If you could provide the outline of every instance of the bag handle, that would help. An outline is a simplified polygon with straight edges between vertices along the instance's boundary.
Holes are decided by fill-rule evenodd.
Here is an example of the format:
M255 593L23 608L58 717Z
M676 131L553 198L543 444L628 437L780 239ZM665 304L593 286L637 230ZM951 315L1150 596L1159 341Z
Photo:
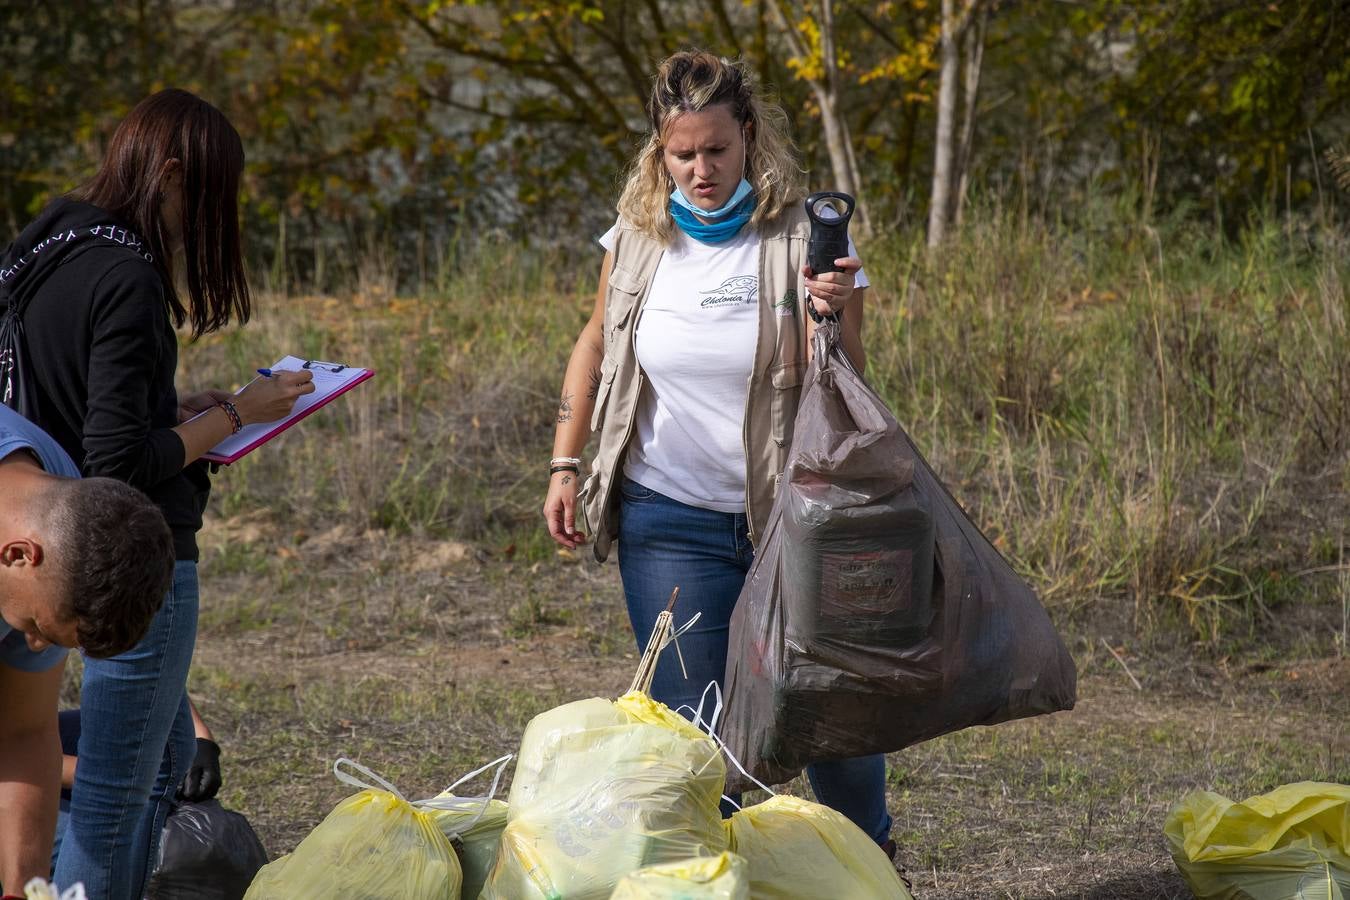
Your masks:
M732 763L741 774L759 788L765 791L771 796L777 796L776 792L749 773L716 732L717 721L724 709L723 697L718 683L714 679L706 686L697 709L684 704L676 709L677 713L688 709L693 715L692 723L705 731L726 758ZM715 696L714 707L707 720L703 715L703 710L708 698L709 691L713 691ZM741 806L731 799L724 793L722 797L739 810ZM711 763L711 757L704 767ZM703 773L700 769L695 775Z
M341 757L336 760L333 766L333 774L339 781L361 789L384 790L394 795L403 802L408 802L406 797L391 783L368 768L346 757ZM342 771L343 766L349 767L374 783L374 784Z
M826 371L837 362L841 364L860 381L866 382L866 378L857 368L842 345L842 322L827 319L816 326L813 338L813 366L818 366L820 372Z
M477 813L454 832L452 840L460 838L461 834L471 829L484 817L497 791L506 766L514 758L514 754L507 754L465 775L446 788L442 795L452 792L457 787L494 767L497 767L488 792L484 797L468 797L440 796L412 802L414 808L447 811L457 811L472 808L475 804L479 807Z

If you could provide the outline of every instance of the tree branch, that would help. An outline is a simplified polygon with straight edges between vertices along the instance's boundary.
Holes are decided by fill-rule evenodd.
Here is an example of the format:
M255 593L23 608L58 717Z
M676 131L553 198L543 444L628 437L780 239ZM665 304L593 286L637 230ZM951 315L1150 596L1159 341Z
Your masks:
M723 34L724 38L737 56L742 55L742 49L735 30L725 6L723 0L707 0L707 4Z
M646 5L652 18L653 25L656 31L658 42L664 54L668 56L672 53L672 48L668 42L669 32L666 26L661 12L659 0L647 0Z
M598 106L608 112L612 125L619 130L627 131L627 119L614 103L612 99L596 81L587 67L581 65L575 57L566 48L551 21L545 18L544 26L551 43L559 55L561 64L570 71L587 90Z
M630 49L630 44L623 30L616 34L595 23L588 22L585 26L595 34L612 49L625 73L633 97L641 108L645 106L648 74Z
M769 6L774 13L783 34L789 45L792 55L803 58L810 56L810 49L805 43L790 20L785 4L785 0L769 0Z
M436 27L417 13L407 2L399 2L396 7L425 34L434 45L469 58L491 63L503 69L552 86L572 104L575 116L581 119L586 112L594 109L595 105L582 96L564 70L578 75L579 67L574 59L563 50L563 60L517 58L470 44L456 34ZM627 130L626 122L612 104L607 104L618 126ZM559 44L550 30L555 47ZM592 79L589 87L594 91L594 83ZM587 79L578 79L585 85ZM593 121L588 117L585 121Z

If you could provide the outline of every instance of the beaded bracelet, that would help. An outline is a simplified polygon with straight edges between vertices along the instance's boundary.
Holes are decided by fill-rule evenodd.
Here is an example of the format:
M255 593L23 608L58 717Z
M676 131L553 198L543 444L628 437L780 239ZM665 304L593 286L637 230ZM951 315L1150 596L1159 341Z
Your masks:
M224 410L231 422L232 428L232 433L237 433L242 430L243 426L242 420L234 404L228 400L220 400L217 405Z

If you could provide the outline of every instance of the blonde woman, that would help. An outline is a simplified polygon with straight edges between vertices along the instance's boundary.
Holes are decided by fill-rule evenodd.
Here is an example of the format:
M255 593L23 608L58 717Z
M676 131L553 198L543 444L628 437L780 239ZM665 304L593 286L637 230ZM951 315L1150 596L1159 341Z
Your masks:
M614 225L599 241L606 250L593 314L577 340L564 376L544 516L554 541L572 550L589 539L577 527L577 506L582 503L595 556L603 561L616 538L626 603L640 648L677 584L681 622L701 612L700 622L679 641L688 679L673 652L661 659L651 693L672 708L696 705L705 685L724 676L731 615L767 518L792 432L812 327L805 304L820 314L842 313L844 347L859 367L864 363L860 334L866 281L855 253L835 261L841 271L816 275L805 264L809 226L802 207L802 174L784 130L785 114L759 96L745 67L704 52L676 53L659 66L648 107L651 134L633 163ZM883 756L815 764L807 770L819 800L843 812L882 845L889 844L890 818L885 809ZM599 432L599 447L580 492L580 455L593 429Z

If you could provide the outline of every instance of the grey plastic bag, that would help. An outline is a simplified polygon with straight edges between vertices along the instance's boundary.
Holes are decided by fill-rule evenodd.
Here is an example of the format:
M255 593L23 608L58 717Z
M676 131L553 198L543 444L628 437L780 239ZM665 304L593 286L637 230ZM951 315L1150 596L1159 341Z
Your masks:
M751 775L767 783L787 782L809 763L893 751L959 729L1072 708L1076 694L1075 665L1034 594L966 516L876 394L865 383L840 348L837 324L819 325L787 462L764 536L731 621L722 738ZM753 786L729 766L728 790L743 790Z

